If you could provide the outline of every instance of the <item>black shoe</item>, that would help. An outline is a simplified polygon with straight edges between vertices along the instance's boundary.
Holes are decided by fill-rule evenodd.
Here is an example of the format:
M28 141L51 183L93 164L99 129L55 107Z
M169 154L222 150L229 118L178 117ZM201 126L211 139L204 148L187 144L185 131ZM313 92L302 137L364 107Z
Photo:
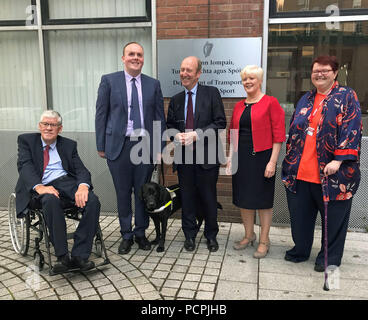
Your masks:
M303 262L308 260L308 258L302 258L294 257L290 256L287 252L284 257L285 260L290 262L297 263Z
M298 261L295 261L295 259L287 254L285 254L284 259L287 261L296 263Z
M52 270L54 274L64 273L68 271L70 269L71 265L71 261L69 255L70 254L65 254L65 255L57 257L57 263L54 265Z
M82 259L81 257L77 256L73 257L72 257L71 261L73 270L74 269L78 269L82 271L86 271L91 269L95 267L95 265L93 261L89 261L86 259Z
M319 272L324 272L325 270L324 265L319 264L315 264L314 269L314 271Z
M216 252L219 248L219 247L218 243L216 239L207 239L207 247L210 252Z
M186 250L187 251L194 251L195 247L195 240L190 238L187 238L184 243L184 247Z
M132 239L123 239L119 247L118 252L120 254L125 254L129 253L133 244L134 243Z
M135 238L135 242L138 244L139 248L139 249L146 250L146 251L151 250L151 244L145 236L141 237L137 237L137 235Z

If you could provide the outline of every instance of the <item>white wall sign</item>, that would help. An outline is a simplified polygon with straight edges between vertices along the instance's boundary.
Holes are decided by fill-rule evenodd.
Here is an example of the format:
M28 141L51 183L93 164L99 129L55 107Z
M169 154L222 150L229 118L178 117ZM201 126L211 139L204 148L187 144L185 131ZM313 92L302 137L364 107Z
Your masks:
M214 86L218 88L223 98L238 97L245 97L245 91L241 82L240 71L247 65L256 65L261 66L262 44L262 38L226 38L192 39L158 40L158 78L161 83L162 90L164 97L170 97L185 89L181 86L180 75L180 65L183 59L188 56L196 56L202 60L202 74L199 81L202 84Z

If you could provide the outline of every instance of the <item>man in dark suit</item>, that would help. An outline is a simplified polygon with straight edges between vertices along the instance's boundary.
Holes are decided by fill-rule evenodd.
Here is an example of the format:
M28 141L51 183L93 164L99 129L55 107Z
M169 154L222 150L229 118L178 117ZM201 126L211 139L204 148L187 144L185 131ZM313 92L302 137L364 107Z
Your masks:
M142 46L135 41L124 46L122 59L124 64L124 70L102 76L96 104L96 115L95 119L97 151L100 156L107 159L107 163L113 180L116 193L119 219L122 237L118 252L124 254L128 253L131 249L134 237L140 249L150 250L151 245L144 234L149 225L149 217L145 211L143 202L139 199L138 192L142 185L148 181L153 173L153 162L159 159L165 142L162 141L162 134L165 129L165 120L162 94L159 81L141 73L144 61L144 54ZM135 227L132 229L132 210L131 199L132 189L134 189L135 199Z
M92 186L90 173L83 164L77 152L77 143L70 139L60 136L62 129L62 118L58 112L51 110L47 110L42 115L38 126L40 133L34 133L22 134L18 136L18 167L19 177L16 187L16 208L18 217L22 217L30 202L37 206L42 206L45 219L58 261L54 266L54 273L66 272L70 268L78 268L85 271L94 267L93 261L88 261L97 229L100 211L100 203L97 197L92 191ZM74 234L74 243L71 253L71 260L69 256L65 219L63 207L73 202L77 207L85 208L82 218Z
M205 221L204 236L206 237L208 250L212 252L219 250L216 238L218 232L217 213L217 196L216 187L219 171L220 160L224 157L222 147L217 143L218 129L226 129L226 120L223 103L218 89L211 86L205 86L198 83L201 72L201 61L196 57L187 57L182 61L180 69L180 78L185 90L172 97L169 106L167 120L167 127L176 129L181 132L176 134L174 140L177 145L174 158L174 172L177 168L182 201L182 228L186 239L183 247L188 251L193 251L195 247L195 239L199 228L196 222L196 216L199 212L203 214Z

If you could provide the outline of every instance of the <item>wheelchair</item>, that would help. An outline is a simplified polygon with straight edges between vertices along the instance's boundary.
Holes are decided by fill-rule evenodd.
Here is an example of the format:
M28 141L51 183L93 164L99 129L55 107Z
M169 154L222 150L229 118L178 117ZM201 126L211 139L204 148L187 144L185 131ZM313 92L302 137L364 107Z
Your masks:
M18 218L16 212L16 194L12 193L9 198L8 205L8 217L10 234L13 247L15 252L23 256L27 256L30 244L30 230L35 230L37 234L34 240L34 252L33 257L35 266L41 271L46 263L49 267L49 275L52 276L57 274L53 272L53 266L51 256L51 242L45 220L43 214L42 208L33 208L31 204L27 209L27 211L23 217ZM98 225L94 243L95 247L95 255L103 259L101 263L96 264L95 268L105 265L110 263L104 243L99 222ZM83 210L71 204L68 207L64 208L64 213L66 217L73 220L77 223L80 221L83 214ZM40 244L44 237L47 256L47 261L45 261L45 257L40 248ZM68 240L73 238L73 233L67 233L67 238ZM70 272L74 270L69 270L66 272Z

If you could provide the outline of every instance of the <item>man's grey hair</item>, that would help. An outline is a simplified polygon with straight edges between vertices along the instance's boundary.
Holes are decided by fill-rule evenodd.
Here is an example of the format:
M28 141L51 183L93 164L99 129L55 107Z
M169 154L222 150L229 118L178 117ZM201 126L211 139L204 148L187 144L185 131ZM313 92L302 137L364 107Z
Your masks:
M44 117L52 118L56 118L59 124L62 125L62 118L60 114L57 111L53 110L45 110L41 115L40 119L40 123L42 121Z

